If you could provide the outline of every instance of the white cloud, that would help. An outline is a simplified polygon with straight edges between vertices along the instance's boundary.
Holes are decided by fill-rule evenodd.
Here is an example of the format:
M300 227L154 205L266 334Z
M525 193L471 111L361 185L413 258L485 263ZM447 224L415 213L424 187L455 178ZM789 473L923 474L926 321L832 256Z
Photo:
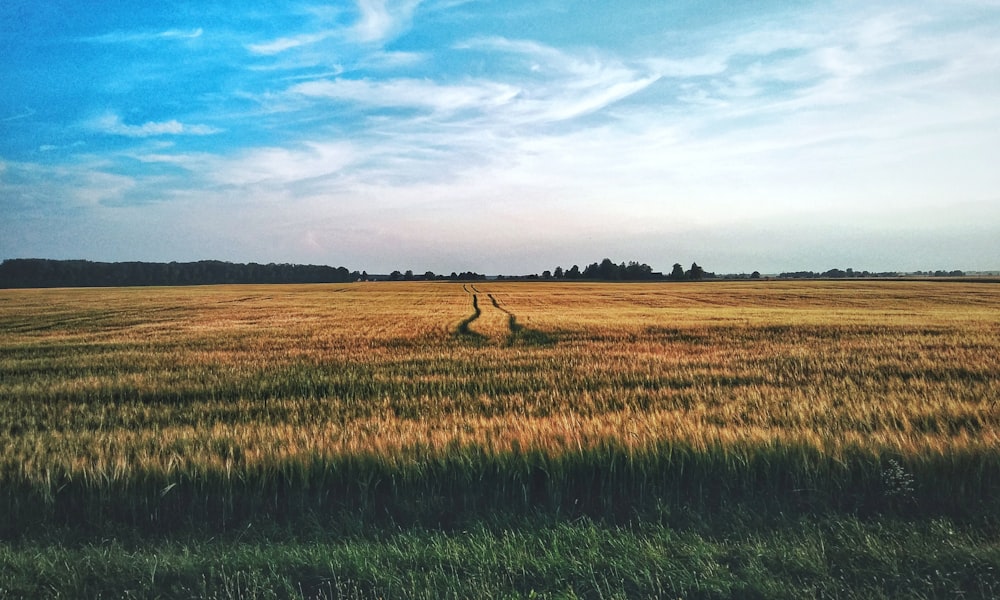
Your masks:
M784 30L774 25L770 31L731 36L686 59L637 59L635 69L613 59L573 56L535 42L491 38L468 41L458 49L490 49L520 56L545 74L538 78L529 69L497 78L518 93L473 114L459 113L442 125L407 117L385 119L378 127L388 134L370 151L384 153L383 163L403 168L415 179L391 184L375 196L427 196L406 192L416 183L434 183L436 194L460 205L463 198L494 199L513 217L523 211L552 216L573 213L578 227L612 222L607 207L614 202L620 232L719 224L800 218L837 225L859 220L897 224L908 215L923 215L951 197L989 203L999 182L991 158L1000 117L1000 106L993 102L1000 84L995 76L1000 40L988 26L974 32L926 29L920 16L904 19L877 11L830 21L804 17ZM659 82L645 98L616 108L607 119L554 129L534 127L597 112ZM378 97L390 89L375 83L362 100L381 107ZM446 87L424 81L415 97L430 96ZM523 210L511 198L530 198ZM479 90L500 82L477 81ZM474 99L459 106L478 107Z
M419 4L421 0L357 0L359 19L353 29L353 37L362 42L382 42L397 34L408 26L415 10Z
M337 79L301 83L290 88L289 93L305 96L353 102L372 107L406 107L449 112L465 109L475 109L484 110L508 103L518 94L518 89L503 84L487 82L473 82L461 85L445 85L426 80L400 79L381 81Z
M81 41L92 43L108 44L141 43L164 40L190 40L198 38L203 35L203 28L196 28L191 30L181 30L173 29L156 32L113 32L96 36L82 38Z
M81 140L80 140L64 145L47 144L43 144L38 147L38 151L43 153L82 147L87 144Z
M245 47L254 54L267 55L277 54L297 47L313 44L328 39L337 33L333 31L324 31L319 33L305 34L297 36L279 38L268 42L253 44L249 44Z
M724 60L719 57L705 56L683 59L656 56L644 60L648 70L664 77L682 79L711 75L716 75L725 71L727 67Z
M204 176L226 185L241 186L264 183L279 185L289 184L336 174L356 160L357 152L351 144L333 142L319 143L309 142L296 149L269 147L252 149L236 157L230 158L222 158L201 163L208 169Z
M565 121L599 111L644 89L661 78L658 73L630 68L613 59L591 56L588 60L536 42L495 37L469 40L456 47L462 49L497 51L522 56L530 65L529 74L513 85L520 85L524 89L511 104L509 116L511 123L532 124Z
M142 152L128 155L136 160L146 163L159 163L176 165L192 171L195 171L204 166L217 159L214 155L202 153L173 154L153 152Z
M33 116L37 111L33 109L26 109L21 113L1 118L0 117L0 122L10 122L18 120L27 118Z
M195 29L186 31L182 30L166 30L154 36L160 39L195 39L201 37L203 33L203 28L197 28Z
M111 113L107 113L88 122L88 128L108 134L140 138L164 135L190 135L201 136L221 133L221 129L205 125L188 125L175 120L159 122L147 122L141 125L131 125L124 123L118 115Z
M644 89L660 78L654 76L640 79L627 79L620 81L602 81L598 84L593 82L581 86L576 90L562 90L550 88L547 95L536 101L526 101L518 105L517 112L528 122L552 122L565 121L597 112Z
M530 126L567 121L597 112L642 90L659 80L660 74L629 68L613 60L604 60L595 57L585 60L535 42L491 38L466 42L458 48L499 50L525 56L532 65L539 65L547 72L541 77L531 72L500 75L493 79L467 79L457 83L440 82L427 79L402 78L378 80L344 78L303 82L286 90L289 96L339 101L357 105L360 110L376 108L411 108L450 117L456 124L483 129L507 130L511 127ZM404 128L411 124L419 124L420 117L404 117L394 117L392 125Z
M77 163L65 165L57 165L23 162L0 164L0 173L6 172L14 176L5 180L0 178L0 195L15 211L29 216L58 213L66 209L92 208L107 202L116 202L137 186L137 179L132 176L108 172L109 162L91 157L86 157Z
M369 53L361 62L360 65L367 68L384 69L397 69L407 67L411 67L427 60L428 55L422 52L386 51L377 51Z

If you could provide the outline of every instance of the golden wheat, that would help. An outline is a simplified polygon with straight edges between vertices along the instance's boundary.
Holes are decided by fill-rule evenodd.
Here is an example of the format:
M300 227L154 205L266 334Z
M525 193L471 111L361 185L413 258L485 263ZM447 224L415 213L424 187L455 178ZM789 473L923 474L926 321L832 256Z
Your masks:
M989 471L979 479L996 480L1000 442L1000 288L986 284L915 282L742 282L703 284L431 283L0 291L0 483L26 484L52 493L70 481L93 487L148 479L159 484L181 477L247 481L275 476L303 479L351 457L372 457L394 469L477 456L520 456L530 452L554 460L613 448L616 456L653 458L676 451L708 456L735 470L766 456L808 466L817 456L838 465L858 456L905 456L909 464L949 465L971 456Z

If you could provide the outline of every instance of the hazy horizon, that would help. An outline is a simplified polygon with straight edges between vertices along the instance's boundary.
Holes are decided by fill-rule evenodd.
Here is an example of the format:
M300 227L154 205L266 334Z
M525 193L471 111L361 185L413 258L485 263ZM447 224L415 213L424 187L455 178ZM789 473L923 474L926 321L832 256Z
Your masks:
M356 2L122 3L98 6L59 0L40 4L13 0L0 9L0 257L162 262L207 260L340 265L373 273L397 270L523 274L609 259L648 263L658 270L694 262L715 273L800 271L850 267L859 271L1000 270L1000 1L974 0L818 3L773 1L743 5L721 2L481 2L458 0L360 0Z

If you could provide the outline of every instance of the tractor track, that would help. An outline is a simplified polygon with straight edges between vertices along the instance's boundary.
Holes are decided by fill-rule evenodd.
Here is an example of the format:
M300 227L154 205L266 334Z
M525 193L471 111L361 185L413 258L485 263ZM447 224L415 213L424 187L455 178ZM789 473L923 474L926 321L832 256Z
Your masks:
M491 294L486 294L494 307L508 315L508 327L511 335L515 335L523 330L523 326L517 323L515 314L507 309L501 306L498 300Z
M478 295L469 290L467 286L463 284L463 290L472 297L473 314L462 320L458 325L456 329L456 334L464 338L477 341L482 341L486 339L483 335L470 329L470 325L475 321L480 318L482 311L479 305L478 299Z
M554 337L542 331L530 329L518 323L516 316L513 312L503 307L493 294L487 294L493 306L508 316L508 328L509 332L505 341L505 346L512 346L519 342L529 345L551 345L555 343Z
M507 335L498 337L497 341L501 346L510 347L515 345L538 346L546 346L553 345L556 341L551 335L545 332L526 327L518 322L515 313L503 306L500 300L491 293L485 293L493 307L507 316ZM464 319L456 326L455 335L460 338L481 344L488 341L492 337L471 329L472 325L483 315L483 308L480 304L479 297L483 293L474 285L463 284L462 289L472 300L473 313Z

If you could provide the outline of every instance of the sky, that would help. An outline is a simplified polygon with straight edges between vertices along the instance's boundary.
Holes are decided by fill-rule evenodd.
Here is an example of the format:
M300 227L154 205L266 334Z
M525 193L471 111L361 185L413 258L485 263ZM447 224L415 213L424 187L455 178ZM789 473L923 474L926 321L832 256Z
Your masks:
M4 0L0 5L0 258L172 261L216 260L340 265L374 273L400 269L517 274L601 261L640 261L667 272L675 261L721 273L851 269L881 271L1000 269L1000 0L805 1L627 0L424 0L151 2L131 0Z

